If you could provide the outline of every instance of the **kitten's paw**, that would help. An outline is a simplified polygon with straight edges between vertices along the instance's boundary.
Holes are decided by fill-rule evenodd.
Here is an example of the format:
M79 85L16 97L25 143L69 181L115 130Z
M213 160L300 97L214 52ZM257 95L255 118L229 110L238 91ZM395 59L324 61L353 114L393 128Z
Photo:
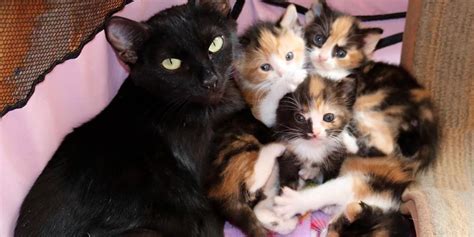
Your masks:
M268 152L272 154L273 154L274 159L275 158L279 156L286 150L286 146L284 144L280 143L272 143L267 145L266 146L265 144L264 149L268 149Z
M304 206L305 201L302 195L298 192L291 189L287 187L284 187L280 196L275 197L274 201L276 205L275 205L274 209L277 214L285 219L289 219L293 217L297 214L302 214L306 211Z
M348 131L344 130L342 133L342 137L343 143L348 153L355 154L359 151L359 146L357 145L357 141L355 137L351 135L350 135Z
M254 168L254 172L253 179L250 183L249 188L249 192L252 193L256 192L259 189L263 187L268 180L271 174L276 158L280 156L286 150L286 146L282 144L278 143L272 143L264 146L260 151L259 156Z
M280 217L279 219L272 223L272 227L268 229L279 234L283 235L287 235L294 231L296 228L298 224L298 219L299 218L295 217L289 219L285 219Z
M298 218L294 217L290 219L285 219L277 215L273 210L265 208L261 208L257 209L257 207L254 211L257 218L262 224L265 228L274 232L285 235L291 233L296 227L298 223Z

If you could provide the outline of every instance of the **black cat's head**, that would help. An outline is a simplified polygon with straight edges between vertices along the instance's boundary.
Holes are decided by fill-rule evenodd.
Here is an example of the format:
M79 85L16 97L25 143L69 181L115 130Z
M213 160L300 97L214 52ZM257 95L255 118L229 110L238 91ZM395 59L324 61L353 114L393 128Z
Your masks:
M120 17L113 17L107 23L105 29L107 39L121 60L130 66L130 77L136 86L143 88L152 95L168 101L185 100L196 104L207 105L219 103L224 94L232 69L232 64L237 48L236 23L227 17L229 10L228 1L219 1L201 0L167 9L160 12L144 22L138 22Z
M277 122L275 126L275 131L281 135L281 139L288 141L301 143L310 141L316 143L324 142L336 138L340 134L344 127L350 120L352 115L351 111L355 96L355 80L351 78L347 78L337 82L320 77L316 75L311 75L297 88L295 92L285 95L280 101L277 111Z
M332 221L328 228L328 237L347 237L351 236L372 237L402 237L411 236L412 227L410 221L398 211L393 210L385 211L378 207L368 205L363 202L356 202L348 204L343 214Z

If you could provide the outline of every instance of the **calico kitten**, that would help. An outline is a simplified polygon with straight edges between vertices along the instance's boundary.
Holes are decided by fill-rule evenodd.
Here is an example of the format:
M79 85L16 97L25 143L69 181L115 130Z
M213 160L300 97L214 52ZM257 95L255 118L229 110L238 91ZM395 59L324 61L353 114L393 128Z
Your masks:
M294 5L290 5L280 20L275 23L271 22L261 22L256 24L251 27L241 36L240 41L243 47L243 53L236 62L236 66L238 73L238 78L237 82L242 92L245 99L250 106L255 117L269 127L274 125L276 117L276 110L278 106L278 101L286 94L295 90L298 85L305 79L307 72L305 69L305 44L301 27L298 21L298 15Z
M112 17L106 24L105 35L119 57L130 66L130 74L111 103L93 119L77 128L66 137L34 184L23 202L15 231L15 236L218 236L223 236L223 223L214 212L204 192L202 179L208 170L208 158L216 124L244 108L245 104L233 81L229 79L233 58L237 53L236 23L227 18L226 1L193 1L185 5L175 6L158 13L145 22L137 22L119 17Z
M418 171L430 160L425 157L408 158L394 154L386 156L374 157L369 158L356 156L350 156L345 159L338 177L316 187L298 191L287 188L283 189L282 196L275 198L275 211L284 218L291 218L296 214L302 214L308 211L317 210L329 205L336 205L334 216L330 222L328 236L409 236L410 230L409 222L400 214L399 209L402 194L408 185L414 182Z
M370 60L370 56L382 34L382 30L378 28L363 28L356 18L336 12L329 8L325 1L319 1L314 4L306 15L305 35L309 49L310 63L313 68L312 73L323 75L335 80L339 80L350 74L354 74L358 84L353 120L344 135L344 142L349 152L363 156L379 156L396 152L408 157L417 155L433 157L437 137L436 120L428 92L403 68L383 63L376 63Z
M208 196L213 202L218 210L225 219L239 228L249 236L258 237L263 237L267 235L266 231L252 210L255 204L268 197L269 194L264 187L271 174L278 174L276 162L276 157L280 156L286 149L282 144L270 143L275 140L270 129L262 123L254 118L249 109L245 110L220 125L215 138L215 149L213 153L214 159L208 180Z
M301 188L307 180L317 180L321 182L337 176L341 164L345 156L345 152L341 142L341 132L351 118L351 110L355 85L354 80L350 79L337 82L331 81L315 75L308 77L295 91L284 96L279 103L277 114L277 122L273 130L277 135L278 142L285 145L287 150L278 159L278 167L275 168L279 177L272 173L264 188L267 198L258 203L254 209L255 214L265 228L281 234L287 234L294 230L298 221L297 217L287 219L279 217L274 211L274 198L279 192L281 187ZM263 150L260 154L265 154Z
M290 93L281 99L277 112L277 122L275 126L275 131L278 135L280 142L284 143L289 151L296 155L302 165L300 172L300 176L304 179L313 179L321 174L326 180L337 176L339 167L345 154L345 151L341 141L342 140L341 133L352 117L352 106L354 101L355 85L355 80L348 78L337 82L322 78L316 75L311 75L300 85L294 93Z
M362 27L360 21L356 18L330 9L325 0L316 0L305 16L306 22L304 29L304 33L307 45L311 70L310 68L311 73L315 73L327 78L335 80L339 80L349 75L363 64L368 61L382 35L383 30L379 28L368 28Z
M339 135L343 128L350 119L351 97L355 85L353 80L347 80L339 82L328 81L313 75L300 85L295 92L287 95L281 100L278 109L277 123L273 131L258 121L248 112L234 117L219 128L216 138L216 158L213 163L214 168L209 179L209 196L215 203L223 216L250 236L265 236L266 232L262 227L283 234L291 232L298 222L297 218L286 220L279 218L273 211L273 197L278 194L280 185L297 188L300 174L307 179L312 179L322 173L328 178L336 176L343 157L343 148L339 141ZM272 132L278 133L278 143L274 143L275 139ZM300 170L307 171L303 175Z

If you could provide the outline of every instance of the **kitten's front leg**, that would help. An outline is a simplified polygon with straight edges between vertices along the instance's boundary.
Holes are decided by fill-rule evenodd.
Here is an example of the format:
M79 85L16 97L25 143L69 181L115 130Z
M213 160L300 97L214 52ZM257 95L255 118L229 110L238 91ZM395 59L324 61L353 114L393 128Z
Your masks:
M275 165L276 158L280 156L286 149L285 145L278 143L271 143L261 148L258 158L254 166L253 172L253 176L250 180L249 186L249 192L252 193L256 192L259 189L263 187L269 178Z
M297 191L284 187L281 196L275 197L275 212L279 215L287 219L292 217L297 214L303 214L312 210L317 210L325 206L334 204L339 205L344 205L353 199L354 194L353 189L353 185L354 181L352 176L342 176L327 182L319 186L298 191Z

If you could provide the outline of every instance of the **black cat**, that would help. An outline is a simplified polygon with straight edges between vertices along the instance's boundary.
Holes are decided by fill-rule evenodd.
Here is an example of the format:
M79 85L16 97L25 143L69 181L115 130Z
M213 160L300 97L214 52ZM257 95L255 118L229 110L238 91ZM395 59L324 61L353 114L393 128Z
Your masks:
M201 1L166 9L142 23L118 17L111 18L106 25L106 36L120 58L130 66L130 75L109 106L93 119L76 129L66 137L31 189L23 203L15 231L15 236L193 236L223 236L222 222L216 217L203 191L203 181L208 165L208 153L213 135L213 126L245 106L230 76L232 60L237 53L236 24L225 16L230 11L226 1Z

